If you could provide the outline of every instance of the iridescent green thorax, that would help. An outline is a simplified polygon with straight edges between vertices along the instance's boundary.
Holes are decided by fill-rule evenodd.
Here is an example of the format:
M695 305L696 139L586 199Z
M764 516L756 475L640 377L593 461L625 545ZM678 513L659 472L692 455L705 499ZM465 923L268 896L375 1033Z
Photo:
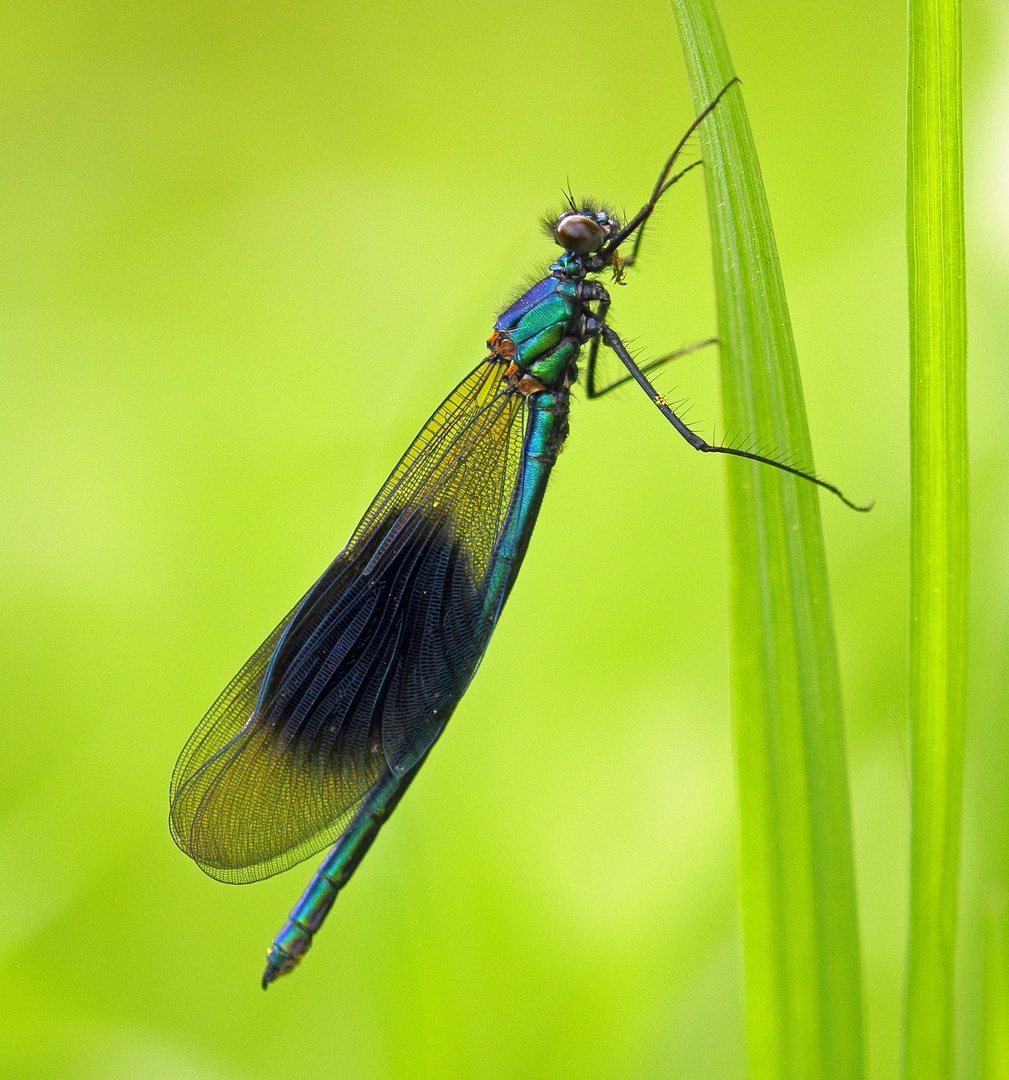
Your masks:
M562 273L552 273L527 291L497 319L491 345L500 356L510 361L522 374L530 376L547 388L559 387L573 381L575 364L582 344L581 327L581 276L569 277ZM575 257L564 255L561 262Z

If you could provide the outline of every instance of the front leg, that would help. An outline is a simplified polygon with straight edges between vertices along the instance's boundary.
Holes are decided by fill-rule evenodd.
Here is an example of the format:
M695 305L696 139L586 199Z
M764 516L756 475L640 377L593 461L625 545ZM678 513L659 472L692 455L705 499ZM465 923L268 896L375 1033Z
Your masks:
M642 222L636 233L630 256L619 258L620 270L633 266L638 258L645 228L647 222ZM664 183L656 197L656 201L672 186L693 169L703 163L700 158L677 173Z

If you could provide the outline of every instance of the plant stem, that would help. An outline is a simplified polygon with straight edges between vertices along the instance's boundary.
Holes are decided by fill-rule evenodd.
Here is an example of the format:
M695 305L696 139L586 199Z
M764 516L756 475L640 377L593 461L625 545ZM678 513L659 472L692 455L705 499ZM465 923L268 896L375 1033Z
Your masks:
M908 9L909 53L907 144L907 203L911 376L910 720L911 732L911 858L910 913L904 1041L905 1080L948 1080L953 1070L953 995L965 702L968 547L967 504L966 325L959 0L910 0Z
M840 687L817 492L811 484L752 462L727 462L731 563L732 706L741 819L740 865L748 1052L752 1077L857 1080L863 1075L860 955ZM700 129L713 248L725 423L781 456L811 469L812 457L794 343L766 198L740 88L734 86ZM672 0L696 109L708 103L734 74L712 0Z

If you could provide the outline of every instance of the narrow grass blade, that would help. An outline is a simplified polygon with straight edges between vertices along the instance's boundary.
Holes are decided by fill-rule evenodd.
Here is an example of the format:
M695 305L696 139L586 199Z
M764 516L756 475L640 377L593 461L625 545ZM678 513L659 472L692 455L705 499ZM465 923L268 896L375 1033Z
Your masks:
M911 845L910 913L905 1020L904 1073L906 1080L947 1080L953 1073L953 995L965 702L967 595L967 488L966 321L962 141L960 0L910 0L907 147L907 221L911 347L911 464L910 645Z
M816 488L759 463L727 462L731 557L732 704L741 816L741 876L747 1039L752 1077L857 1080L863 1075L860 955L839 676ZM811 469L812 458L796 355L769 213L741 90L737 84L700 129L713 248L726 427L773 447L775 454ZM712 0L673 0L695 106L699 111L734 75Z

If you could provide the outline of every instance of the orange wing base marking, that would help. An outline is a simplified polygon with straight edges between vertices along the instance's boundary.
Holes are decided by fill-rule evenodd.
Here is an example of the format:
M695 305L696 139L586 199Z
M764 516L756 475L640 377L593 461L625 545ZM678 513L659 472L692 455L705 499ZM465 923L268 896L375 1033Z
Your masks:
M503 360L511 360L515 353L516 348L514 343L506 332L495 329L486 343L496 357Z
M492 351L492 358L502 362L509 362L504 374L513 388L526 395L544 390L545 386L541 381L521 369L513 360L517 347L506 332L495 329L487 342L488 346Z
M533 376L524 372L513 361L505 371L505 377L509 379L513 387L526 396L532 393L545 390L545 386L542 382Z

